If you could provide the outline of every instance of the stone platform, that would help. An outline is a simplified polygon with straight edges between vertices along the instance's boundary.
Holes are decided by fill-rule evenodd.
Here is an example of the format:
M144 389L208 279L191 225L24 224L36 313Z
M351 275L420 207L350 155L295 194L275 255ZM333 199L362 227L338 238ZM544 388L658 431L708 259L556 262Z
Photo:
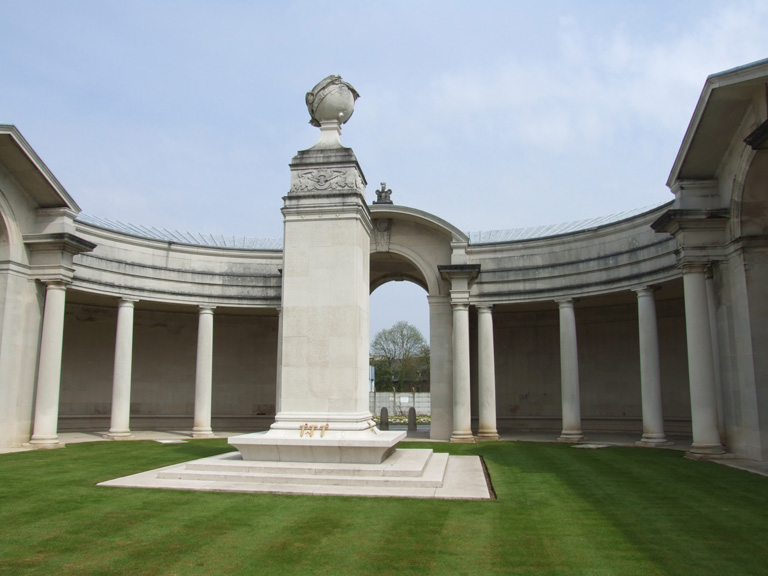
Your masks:
M214 491L348 496L460 499L490 499L491 495L481 461L477 456L450 456L446 454L437 454L428 449L397 450L381 464L341 463L265 462L243 460L240 453L233 452L149 471L100 483L100 486L130 487Z
M244 460L253 461L338 463L380 464L395 452L397 444L407 436L406 432L380 431L374 428L375 432L368 430L357 430L318 432L310 436L295 430L272 429L268 431L235 436L228 439L228 443L238 449Z

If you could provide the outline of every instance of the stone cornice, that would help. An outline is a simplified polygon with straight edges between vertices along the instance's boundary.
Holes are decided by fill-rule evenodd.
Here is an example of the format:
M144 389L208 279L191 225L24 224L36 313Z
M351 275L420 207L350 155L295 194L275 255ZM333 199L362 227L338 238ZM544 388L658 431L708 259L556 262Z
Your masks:
M28 234L23 236L24 244L33 252L58 250L73 255L94 250L97 246L96 244L70 233L48 233L46 234Z
M476 279L480 273L481 267L479 264L464 264L460 265L439 265L438 269L443 279L449 281L459 278L465 278L471 280Z
M677 236L678 232L689 230L721 230L725 228L729 218L729 209L699 209L695 210L671 209L663 214L651 224L651 228L655 231L661 233L665 232Z

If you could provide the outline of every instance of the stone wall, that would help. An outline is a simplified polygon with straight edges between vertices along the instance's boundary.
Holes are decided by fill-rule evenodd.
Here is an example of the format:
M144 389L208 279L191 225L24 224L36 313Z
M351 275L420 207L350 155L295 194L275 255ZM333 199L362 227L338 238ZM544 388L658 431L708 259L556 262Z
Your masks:
M180 311L144 310L138 304L135 312L131 404L131 428L191 428L193 417L197 334L197 313L193 310ZM214 344L212 417L214 429L256 430L265 428L274 420L278 316L238 315L219 312L214 313ZM59 430L78 429L108 430L111 410L112 376L117 310L113 308L69 303L66 311Z
M494 314L497 415L499 430L559 430L561 426L561 398L558 312L556 308L528 311L500 307ZM584 430L642 431L642 416L637 308L634 303L579 307L578 302L576 309L582 422ZM690 408L685 343L685 323L682 299L660 300L657 307L665 429L670 433L690 433ZM473 379L473 390L476 396L476 375Z

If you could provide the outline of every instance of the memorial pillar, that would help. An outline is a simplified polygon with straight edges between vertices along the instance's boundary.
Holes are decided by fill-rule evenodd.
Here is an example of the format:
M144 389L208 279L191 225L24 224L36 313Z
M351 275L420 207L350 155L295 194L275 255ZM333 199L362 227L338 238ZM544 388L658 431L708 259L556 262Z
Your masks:
M581 428L579 378L577 336L574 304L572 299L559 300L559 302L561 377L562 425L562 431L558 441L575 443L583 439Z
M496 414L494 336L493 331L492 305L478 304L476 308L478 313L478 400L479 416L478 437L485 440L498 440L499 436L497 430Z
M59 445L57 433L63 338L66 291L66 284L61 281L46 282L46 290L40 350L33 433L30 444L42 447Z
M132 354L134 311L134 304L137 300L128 298L124 298L119 301L118 308L114 364L111 418L111 425L108 435L116 439L130 437L130 407L132 364Z
M691 452L695 454L724 454L718 429L716 390L712 344L705 276L707 263L684 263L682 267L684 288L687 345L688 356L693 442Z
M639 344L643 426L643 436L637 444L651 446L668 444L665 437L663 420L660 369L658 336L655 301L653 288L646 287L635 290L638 302Z
M197 349L194 419L192 434L193 438L206 438L213 437L211 424L212 386L213 340L213 306L200 306Z

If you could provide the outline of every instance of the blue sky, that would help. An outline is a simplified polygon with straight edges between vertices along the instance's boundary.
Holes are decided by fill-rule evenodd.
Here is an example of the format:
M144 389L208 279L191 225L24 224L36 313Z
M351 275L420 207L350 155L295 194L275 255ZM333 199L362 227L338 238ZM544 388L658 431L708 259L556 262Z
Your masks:
M527 227L596 217L671 200L666 180L706 76L768 56L768 1L542 1L262 2L251 0L118 0L0 0L2 87L0 91L0 122L16 125L86 214L148 226L255 237L279 237L283 233L280 208L289 184L288 163L297 150L312 146L317 138L304 104L304 93L327 74L339 74L361 93L353 119L345 126L341 141L355 150L368 181L369 201L383 179L393 191L392 201L434 213L466 231ZM391 313L396 307L426 333L426 300L422 290L387 285L374 293L372 323L374 332L401 319Z

